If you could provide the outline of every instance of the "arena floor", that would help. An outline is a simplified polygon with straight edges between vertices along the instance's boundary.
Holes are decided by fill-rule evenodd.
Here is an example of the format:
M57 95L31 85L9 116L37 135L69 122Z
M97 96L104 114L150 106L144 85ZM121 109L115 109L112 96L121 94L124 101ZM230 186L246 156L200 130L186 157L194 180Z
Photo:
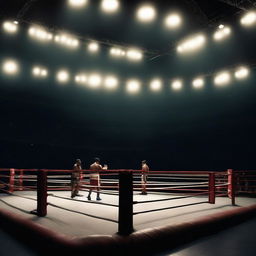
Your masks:
M103 219L108 219L117 221L118 217L118 207L102 205L106 203L118 205L118 196L102 194L100 204L88 203L85 191L83 197L77 197L78 201L70 200L70 191L65 191L58 192L54 191L54 195L63 197L68 199L59 198L48 196L48 202L56 206L48 206L48 212L46 217L40 217L30 214L30 211L36 209L36 201L11 195L1 194L0 199L0 207L15 213L53 230L72 237L84 237L90 235L111 235L116 233L118 228L117 223ZM151 203L138 204L134 205L134 212L150 210L154 209L198 203L194 205L147 213L134 215L134 226L135 230L139 230L173 224L181 223L215 213L239 207L252 205L256 203L256 198L237 197L236 202L237 206L232 206L230 199L222 197L216 199L216 204L211 204L207 203L207 197L201 196L175 200ZM134 201L143 201L182 196L161 194L150 194L146 195L134 195ZM36 199L36 192L14 192L18 195ZM95 200L96 194L92 195L92 202L96 202Z
M118 204L118 197L114 195L101 194L102 200L100 204L87 203L86 192L83 197L78 197L79 202L70 200L70 192L56 192L55 190L54 195L67 198L65 199L49 196L48 202L62 208L52 206L48 206L48 213L46 217L40 217L30 214L30 211L36 208L36 201L11 195L0 194L0 207L20 215L50 229L71 237L85 237L89 235L111 235L117 232L117 223L99 219L102 218L117 220L118 214L118 208L104 205L102 203ZM143 214L134 216L134 226L135 230L141 230L149 228L181 223L215 213L220 212L239 207L252 205L256 203L256 199L252 198L240 197L236 198L236 206L232 206L230 199L222 197L217 199L215 204L203 203L207 201L207 197L201 197L182 199L153 203L149 203L134 205L134 212L190 204L199 203L199 204ZM195 241L182 247L178 248L174 251L167 251L156 256L196 256L200 255L211 256L254 256L256 249L256 218L249 221L210 236ZM36 256L35 252L26 247L22 244L11 237L0 229L0 256L16 255L23 256ZM174 197L180 197L181 195L178 196L154 193L146 195L134 195L134 201L143 201ZM14 192L18 195L36 199L36 192ZM95 193L91 199L95 199Z

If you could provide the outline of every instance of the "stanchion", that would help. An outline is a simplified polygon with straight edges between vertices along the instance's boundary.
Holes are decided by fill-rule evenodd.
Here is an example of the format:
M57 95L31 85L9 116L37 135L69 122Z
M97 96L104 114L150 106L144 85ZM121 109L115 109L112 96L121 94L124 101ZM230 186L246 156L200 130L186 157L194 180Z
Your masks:
M232 205L235 205L235 178L234 171L233 169L229 169L227 170L228 176L228 196L231 200L232 201Z
M24 174L23 170L20 170L19 179L19 190L22 191L23 189L23 174Z
M9 192L12 193L14 192L14 185L15 173L15 169L11 168L10 170L9 185Z
M38 170L37 177L37 209L31 212L32 213L37 215L41 217L43 217L47 215L47 171L42 170Z
M211 204L215 204L215 173L211 173L213 172L209 173L209 203Z
M132 171L128 171L126 172L120 172L119 175L119 207L118 228L118 234L121 235L128 235L132 233L134 229L133 228L133 180Z

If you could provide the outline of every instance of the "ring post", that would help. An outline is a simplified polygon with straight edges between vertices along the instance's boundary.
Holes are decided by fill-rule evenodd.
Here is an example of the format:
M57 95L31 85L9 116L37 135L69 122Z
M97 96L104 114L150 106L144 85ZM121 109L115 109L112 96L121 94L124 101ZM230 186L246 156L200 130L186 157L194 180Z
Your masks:
M19 190L22 191L23 189L23 177L24 171L22 170L20 170L19 181Z
M41 217L43 217L47 215L47 172L43 170L38 170L37 179L37 209L36 214Z
M209 174L209 182L208 180L209 186L209 203L211 204L215 204L215 173L211 172Z
M9 192L12 193L14 192L14 187L15 173L15 169L13 168L11 168L10 171L9 186Z
M133 178L132 171L122 171L120 172L119 173L119 206L118 227L118 234L123 236L131 234L134 231L133 226Z
M235 205L235 176L234 171L233 169L229 169L227 170L228 176L228 197L231 199L232 205Z

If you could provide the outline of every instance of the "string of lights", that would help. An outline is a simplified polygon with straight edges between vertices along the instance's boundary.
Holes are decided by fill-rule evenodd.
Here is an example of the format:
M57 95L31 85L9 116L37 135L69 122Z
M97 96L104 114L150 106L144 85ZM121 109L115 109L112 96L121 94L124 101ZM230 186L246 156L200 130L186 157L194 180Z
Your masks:
M7 33L13 35L17 33L19 29L19 25L22 23L28 24L28 34L30 38L36 41L43 43L54 43L71 50L76 50L81 46L91 54L96 54L100 52L100 46L107 46L109 55L110 56L117 59L125 59L131 62L138 62L142 61L145 55L151 55L153 53L137 47L130 47L109 42L96 40L82 37L81 36L73 35L70 33L64 33L57 30L53 32L49 29L40 25L33 24L24 20L19 22L17 21L8 21L3 22L2 29Z
M29 23L28 34L32 39L44 42L52 42L64 47L71 49L77 49L82 45L81 41L85 41L85 46L88 52L95 54L99 53L101 45L108 46L109 56L110 56L116 59L126 59L132 62L141 62L147 53L150 61L158 57L169 53L157 54L152 51L147 51L143 49L139 49L138 47L129 47L108 42L100 41L73 35L70 33L63 33L56 30L54 34L47 28L37 25ZM176 47L177 54L188 54L192 52L198 51L203 48L207 41L206 35L202 33L200 33L188 37L178 43ZM220 24L213 34L213 40L217 42L227 39L232 33L231 27L226 25ZM240 20L240 24L245 27L250 27L256 25L256 12L252 11L249 11L242 16ZM19 21L5 21L2 25L3 30L7 33L12 34L17 34L19 27ZM137 16L142 17L148 17L148 15L154 16L155 12L152 6L147 5L140 8L137 13ZM165 22L171 26L175 23L180 24L181 20L180 16L174 16L177 14L172 14L167 17ZM80 5L83 1L77 0L75 4ZM148 22L149 18L145 18L145 22ZM23 21L25 23L29 22Z
M99 73L79 73L72 76L67 69L60 69L55 74L55 78L58 83L63 84L73 81L77 84L83 85L92 88L98 88L103 87L109 89L116 89L120 83L120 79L116 76L112 74L105 76ZM45 27L29 23L28 34L31 38L45 43L52 42L64 47L71 49L76 49L82 45L82 38L68 33L62 33L58 31L53 32ZM191 83L192 87L196 89L204 88L205 82L205 77L209 75L214 75L213 82L216 86L223 86L229 84L233 79L242 80L249 76L251 66L247 66L240 66L233 70L216 72L210 74L197 76ZM126 48L122 46L114 45L107 43L109 47L109 54L115 58L126 58L132 61L139 61L143 59L145 53L141 50L136 48ZM187 53L200 50L207 41L206 35L200 33L186 39L179 43L176 49L179 54ZM143 5L137 10L136 17L143 22L151 22L156 16L156 10L150 5ZM20 65L17 61L11 60L4 60L2 66L2 71L4 75L11 76L18 75L21 71ZM229 26L225 26L221 24L213 35L213 39L218 42L225 39L230 35L232 30ZM128 79L125 81L127 92L132 93L138 92L143 84L147 84L138 79ZM241 16L240 23L242 26L249 27L256 24L256 13L251 11ZM47 78L51 72L45 66L33 66L31 72L34 77L40 79ZM10 34L15 34L18 32L20 23L17 21L5 21L2 26L3 30ZM86 39L86 46L88 51L93 54L99 53L100 45L106 43L90 39ZM109 12L119 9L119 1L113 0L106 0L101 2L101 8L106 11L109 7ZM149 83L149 88L153 91L160 91L164 84L163 79L157 78L153 78ZM184 83L183 79L169 79L170 88L176 91L180 90L184 87ZM174 14L168 16L165 21L171 26L182 23L181 17ZM87 5L90 1L82 0L70 0L67 2L75 8L79 8Z
M179 78L173 79L163 79L154 77L149 81L144 81L140 79L130 78L132 79L120 79L114 74L103 74L96 72L85 72L73 74L67 69L60 69L54 72L49 70L48 68L42 65L43 66L32 66L31 70L31 74L33 78L42 80L48 78L50 74L58 84L64 85L70 83L74 83L80 86L92 89L96 89L103 88L109 90L114 90L118 88L120 84L124 84L127 92L133 94L138 93L141 89L143 85L148 85L148 88L153 92L161 91L165 85L170 87L174 91L178 91L184 88L185 83L184 79ZM233 81L242 81L249 77L251 70L256 68L256 65L252 64L251 65L230 67L224 70L197 76L191 81L189 83L193 89L203 89L206 83L206 78L211 76L211 81L216 87L220 87L228 85ZM13 59L3 59L1 67L2 74L8 77L17 77L22 70L19 62Z

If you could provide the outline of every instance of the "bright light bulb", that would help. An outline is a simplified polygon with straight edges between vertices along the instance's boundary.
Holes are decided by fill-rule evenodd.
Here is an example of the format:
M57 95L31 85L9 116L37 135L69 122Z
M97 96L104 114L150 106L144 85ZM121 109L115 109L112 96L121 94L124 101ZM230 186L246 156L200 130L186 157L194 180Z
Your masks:
M34 67L32 70L33 75L35 76L39 76L40 74L40 68L38 67Z
M159 79L153 79L150 83L150 89L153 91L157 91L161 90L162 86L162 81Z
M92 88L97 88L101 86L102 80L101 76L99 74L95 73L93 74L91 74L88 79L88 82L89 86L94 87Z
M115 57L120 57L125 56L126 52L125 54L125 51L120 48L114 47L113 46L110 50L110 55L114 56Z
M178 80L174 80L171 85L172 89L177 90L183 89L182 88L183 84L182 80L176 79Z
M17 32L18 28L18 23L16 24L15 22L9 21L5 21L2 26L5 31L10 34L13 34Z
M214 33L213 37L215 41L219 41L224 39L228 37L227 36L231 34L231 28L223 25L221 25L217 28L219 29Z
M81 81L80 75L76 75L75 78L75 82L80 83Z
M104 84L107 89L113 89L117 87L118 83L118 79L116 77L112 76L107 76L105 79Z
M250 11L252 12L249 12L242 17L240 21L240 23L244 26L248 26L248 27L253 25L256 24L256 12Z
M235 72L235 77L240 80L240 79L244 79L248 77L249 73L249 69L246 67L239 67Z
M99 44L96 42L92 42L88 44L88 50L93 53L98 52L99 48Z
M126 88L129 93L135 93L139 92L141 84L140 81L136 80L129 80L128 82L127 80Z
M14 75L18 73L19 71L19 66L17 62L13 60L5 60L2 65L2 68L3 72L7 74L8 75Z
M48 75L48 71L45 69L38 66L36 66L32 68L32 72L33 76L38 77L42 77L42 78L47 76Z
M197 35L188 39L180 44L179 46L178 44L177 50L179 53L192 52L196 51L201 48L202 48L206 41L206 37L202 34L198 34L200 35Z
M68 5L73 8L78 8L86 6L88 2L88 0L68 0Z
M231 78L230 74L228 73L230 72L224 71L219 73L215 76L214 81L215 85L219 86L226 85L230 82Z
M156 12L154 7L150 5L143 5L145 6L141 6L137 11L137 18L142 22L146 22L144 23L150 22L154 20L156 16Z
M101 4L101 8L104 12L108 13L112 13L118 10L119 6L119 1L117 0L102 0Z
M43 42L52 40L53 39L53 35L47 31L43 28L36 26L31 26L28 31L29 35L34 39L36 39Z
M88 80L88 78L86 74L82 73L81 73L75 76L75 82L79 84L86 84Z
M48 71L46 69L42 69L41 71L41 75L42 77L46 77L48 75Z
M204 80L201 78L197 78L193 80L192 84L194 88L199 89L203 87L204 85Z
M57 77L57 81L61 83L65 83L69 81L69 72L65 70L60 70L59 72L58 70Z
M133 61L138 61L142 59L143 55L141 51L137 49L129 49L126 54L127 58Z
M175 13L171 14L166 17L164 22L166 27L171 29L176 28L180 26L182 21L181 18L182 17L178 14Z

